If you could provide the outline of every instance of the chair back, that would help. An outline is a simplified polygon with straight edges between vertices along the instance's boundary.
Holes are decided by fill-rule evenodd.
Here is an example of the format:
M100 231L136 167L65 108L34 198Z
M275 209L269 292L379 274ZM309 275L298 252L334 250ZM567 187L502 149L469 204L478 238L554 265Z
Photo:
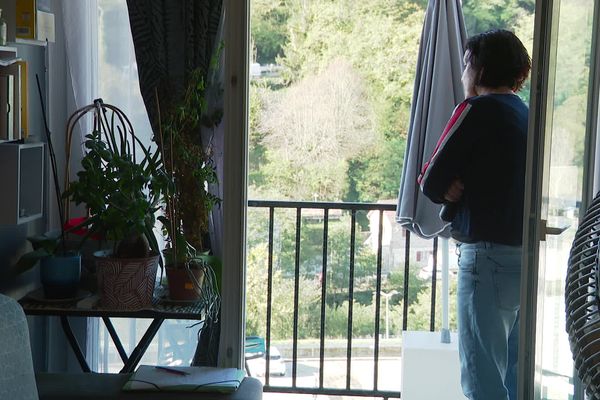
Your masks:
M14 299L0 294L0 399L21 400L38 400L38 394L33 367L28 326L24 313L21 307Z

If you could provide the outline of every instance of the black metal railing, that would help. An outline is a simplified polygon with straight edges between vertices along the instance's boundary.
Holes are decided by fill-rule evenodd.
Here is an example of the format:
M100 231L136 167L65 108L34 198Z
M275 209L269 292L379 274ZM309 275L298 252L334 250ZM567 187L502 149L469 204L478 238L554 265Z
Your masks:
M379 390L380 329L382 280L382 250L384 213L396 210L396 204L275 201L251 200L247 202L250 208L268 208L268 270L266 316L266 360L270 360L271 334L271 323L273 312L273 303L274 239L275 209L295 210L295 240L293 312L293 324L291 366L291 386L275 386L270 383L270 362L265 362L264 392L343 396L372 397L385 399L400 398L400 391ZM326 331L325 327L328 267L328 247L330 214L330 210L340 210L351 215L348 273L348 301L346 363L346 380L344 389L327 387L324 377ZM302 210L313 209L322 210L323 221L321 290L320 307L319 366L318 385L311 387L299 386L297 381L298 367L298 346L300 275L301 256L300 247L303 215ZM375 290L375 307L373 345L373 385L371 389L353 388L351 384L353 353L353 318L355 255L357 212L378 212ZM402 330L407 330L408 325L409 283L409 275L411 247L411 233L406 230L404 246L404 280ZM437 238L431 240L431 250L433 258L431 285L430 331L435 329L435 312L437 256Z

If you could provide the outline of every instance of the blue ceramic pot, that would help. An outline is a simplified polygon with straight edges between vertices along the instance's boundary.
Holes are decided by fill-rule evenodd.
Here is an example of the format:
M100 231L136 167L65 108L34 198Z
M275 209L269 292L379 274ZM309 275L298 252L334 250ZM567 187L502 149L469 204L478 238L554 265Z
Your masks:
M63 299L76 297L81 275L81 258L80 254L73 252L69 252L65 255L59 256L54 256L43 258L40 262L40 275L45 297L49 299Z

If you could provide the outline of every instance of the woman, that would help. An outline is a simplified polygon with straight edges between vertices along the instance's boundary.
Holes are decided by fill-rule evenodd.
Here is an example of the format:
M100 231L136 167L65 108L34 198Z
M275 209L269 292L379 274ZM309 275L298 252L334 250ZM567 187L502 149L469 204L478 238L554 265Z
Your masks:
M456 210L451 218L451 235L458 242L459 262L458 289L458 323L461 382L464 394L471 400L516 400L519 304L524 196L524 189L528 108L514 92L520 90L530 71L531 61L521 41L511 32L504 30L493 30L470 38L467 43L464 59L466 65L462 78L467 99L456 108L430 160L424 166L419 180L423 193L436 203L447 203Z

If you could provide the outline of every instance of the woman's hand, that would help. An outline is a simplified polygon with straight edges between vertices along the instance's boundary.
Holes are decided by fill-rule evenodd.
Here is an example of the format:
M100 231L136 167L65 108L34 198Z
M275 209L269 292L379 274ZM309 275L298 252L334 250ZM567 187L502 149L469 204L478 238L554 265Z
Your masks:
M470 57L470 51L467 50L464 56L465 67L462 74L461 79L465 95L465 99L479 95L477 93L476 83L478 72L473 69L469 61Z
M457 202L461 199L464 189L464 185L462 181L460 179L456 178L457 179L453 180L444 196L445 200L449 201L450 202Z

